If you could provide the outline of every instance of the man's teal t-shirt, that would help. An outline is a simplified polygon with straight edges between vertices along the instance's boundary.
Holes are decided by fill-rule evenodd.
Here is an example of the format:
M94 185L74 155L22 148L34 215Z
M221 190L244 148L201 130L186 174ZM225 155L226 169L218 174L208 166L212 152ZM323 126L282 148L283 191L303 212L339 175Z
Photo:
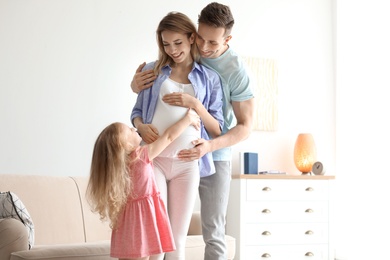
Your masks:
M242 59L229 47L222 55L216 58L201 58L201 63L217 72L220 76L223 90L223 102L224 122L224 126L221 133L224 134L230 129L235 126L237 122L236 120L231 102L234 101L245 101L254 97L253 90L251 86L252 82ZM213 152L213 161L224 161L231 160L231 147L228 147L217 150Z

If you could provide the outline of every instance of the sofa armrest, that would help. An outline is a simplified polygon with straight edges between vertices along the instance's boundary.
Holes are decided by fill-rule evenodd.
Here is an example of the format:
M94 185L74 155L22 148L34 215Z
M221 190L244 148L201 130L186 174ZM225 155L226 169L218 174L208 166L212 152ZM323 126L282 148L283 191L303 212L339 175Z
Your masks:
M0 219L0 259L9 259L12 252L24 250L28 250L28 235L27 230L23 223L17 219L11 218L4 219Z
M189 229L188 231L188 235L202 235L202 231L201 218L200 211L194 211L192 215L192 216Z

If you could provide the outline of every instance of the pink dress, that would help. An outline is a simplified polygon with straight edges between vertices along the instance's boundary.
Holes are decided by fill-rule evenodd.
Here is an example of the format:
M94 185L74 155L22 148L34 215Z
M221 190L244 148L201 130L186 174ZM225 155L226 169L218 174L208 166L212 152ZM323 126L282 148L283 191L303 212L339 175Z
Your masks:
M133 196L130 196L123 211L119 216L117 229L112 231L111 242L111 257L120 258L138 258L176 250L170 224L166 209L156 185L152 162L149 159L148 150L146 146L137 148L130 156L134 159L138 156L140 157L134 161L130 167L133 189Z

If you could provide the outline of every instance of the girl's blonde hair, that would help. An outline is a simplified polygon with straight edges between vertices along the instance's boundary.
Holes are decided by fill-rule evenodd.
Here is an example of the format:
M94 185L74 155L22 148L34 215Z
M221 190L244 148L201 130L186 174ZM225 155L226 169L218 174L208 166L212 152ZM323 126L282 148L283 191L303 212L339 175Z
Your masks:
M118 216L126 203L131 191L132 182L129 174L130 154L134 149L129 147L126 143L125 135L122 135L125 125L121 123L113 123L106 127L100 134L95 143L92 158L89 181L87 188L87 198L92 207L92 211L99 213L101 220L109 220L111 228L115 229L117 225Z
M174 63L173 59L165 52L161 33L164 31L171 31L184 34L189 38L193 35L195 40L197 36L197 31L195 26L188 16L182 13L178 12L170 12L161 20L156 31L157 42L159 49L158 59L155 65L154 72L156 75L160 73L163 66L168 65L173 65ZM200 58L200 55L194 40L194 42L191 47L190 53L194 61L199 62Z

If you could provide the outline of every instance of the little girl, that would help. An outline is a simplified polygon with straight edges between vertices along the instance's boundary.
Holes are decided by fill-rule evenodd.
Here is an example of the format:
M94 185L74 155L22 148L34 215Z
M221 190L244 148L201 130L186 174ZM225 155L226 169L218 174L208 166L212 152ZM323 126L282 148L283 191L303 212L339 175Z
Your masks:
M166 209L156 185L153 169L152 160L158 155L189 126L193 126L196 130L200 130L200 120L198 115L189 109L183 118L169 128L154 142L140 147L141 138L134 128L129 127L121 123L112 123L102 131L95 142L87 191L87 196L94 211L99 213L102 220L109 220L112 231L110 256L122 259L155 259L165 252L175 251L175 246Z

